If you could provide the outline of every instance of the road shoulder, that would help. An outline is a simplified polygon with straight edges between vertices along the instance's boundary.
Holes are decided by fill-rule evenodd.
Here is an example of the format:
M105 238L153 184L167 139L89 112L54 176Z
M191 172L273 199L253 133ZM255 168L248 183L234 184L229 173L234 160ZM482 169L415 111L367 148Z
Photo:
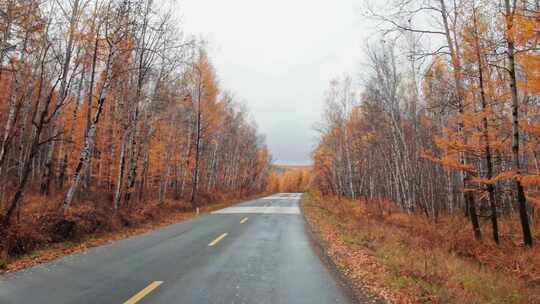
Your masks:
M379 286L375 286L371 285L366 281L367 277L362 279L355 272L347 267L350 262L341 250L336 250L336 244L332 244L329 240L332 239L332 231L326 231L321 228L317 219L318 215L313 211L313 206L309 206L309 194L305 194L300 203L301 212L306 222L306 230L315 251L322 261L330 270L355 303L372 303L377 304L390 303L391 297L385 290L381 290Z

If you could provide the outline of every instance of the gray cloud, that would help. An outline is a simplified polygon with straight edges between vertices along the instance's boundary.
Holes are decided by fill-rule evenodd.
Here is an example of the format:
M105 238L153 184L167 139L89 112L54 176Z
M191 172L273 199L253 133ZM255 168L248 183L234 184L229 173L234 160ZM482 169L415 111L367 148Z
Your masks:
M277 163L301 164L310 163L310 154L316 134L312 129L313 124L320 119L324 91L331 79L346 72L353 74L358 70L358 63L361 58L366 27L360 23L361 19L358 13L359 2L355 0L325 1L305 0L242 0L224 1L202 0L185 0L177 4L186 33L204 37L209 40L211 55L223 87L231 90L247 103L261 131L265 136Z

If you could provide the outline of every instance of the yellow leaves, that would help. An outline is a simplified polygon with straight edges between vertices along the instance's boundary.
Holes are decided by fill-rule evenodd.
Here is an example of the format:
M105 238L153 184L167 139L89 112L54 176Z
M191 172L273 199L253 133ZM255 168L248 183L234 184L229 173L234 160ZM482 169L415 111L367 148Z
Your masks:
M423 151L420 156L431 161L439 164L445 168L446 170L450 170L466 172L473 173L475 172L475 167L469 164L462 164L459 160L457 155L446 155L441 157L437 157L432 153L428 151Z
M200 87L203 91L201 96L203 103L214 104L216 100L219 90L218 83L214 68L210 62L207 55L205 51L201 49L199 52L198 60L196 63L195 71L193 71L195 80L195 85Z
M538 174L525 174L519 176L518 179L524 186L528 187L532 186L536 186L540 185L540 175Z
M540 39L540 33L537 28L540 28L540 13L532 11L526 12L520 10L513 15L512 26L513 31L510 36L513 37L515 43L519 45L526 45L532 42L536 42L537 43Z
M532 123L526 123L522 124L522 129L526 132L532 135L536 136L540 136L540 122Z
M536 11L525 11L520 8L511 16L507 18L507 23L510 23L511 32L507 32L507 39L514 42L518 49L532 49L537 48L540 44L540 16L540 12ZM521 52L516 54L517 61L522 68L522 72L524 77L520 77L518 83L518 88L530 94L536 94L540 93L540 57L537 52L529 51L527 52Z
M277 172L273 171L269 174L267 182L267 191L271 193L275 193L280 192L280 176Z
M532 95L536 95L540 94L540 55L536 53L522 53L517 56L517 60L523 68L524 77L519 79L518 88Z
M463 139L459 137L457 133L452 134L448 134L451 135L446 137L438 136L434 136L433 140L436 146L441 150L447 153L452 154L456 154L460 152L471 151L472 149L470 146L463 142Z
M422 88L423 94L426 98L428 103L431 105L441 102L435 97L440 93L450 88L450 80L451 76L450 72L449 67L442 56L436 56L432 62L430 67L426 71L424 76L424 80L422 84Z
M284 170L284 172L280 173L273 171L269 178L268 186L268 190L272 192L303 192L307 191L311 183L312 175L311 168L307 167L279 166L276 168L279 170Z
M497 175L490 179L479 177L472 177L472 181L479 184L486 185L495 185L498 183L516 178L517 174L513 171L506 171Z
M504 171L490 179L474 176L476 177L472 177L472 182L483 185L495 185L499 183L507 181L511 181L515 179L519 180L523 186L527 187L531 187L540 185L540 174L524 174L520 175L513 171Z

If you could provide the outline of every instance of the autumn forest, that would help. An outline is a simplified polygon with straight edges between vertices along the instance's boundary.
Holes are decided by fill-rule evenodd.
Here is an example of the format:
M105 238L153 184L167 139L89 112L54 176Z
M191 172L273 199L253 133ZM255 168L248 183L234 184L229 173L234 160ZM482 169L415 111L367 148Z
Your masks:
M351 79L347 77L333 81L327 93L327 105L321 125L322 138L314 154L317 187L325 193L353 198L394 201L403 210L410 213L422 213L427 217L436 219L443 214L465 213L469 218L476 238L482 238L478 218L489 217L491 227L490 238L499 243L498 219L515 213L520 217L523 243L531 247L533 243L530 219L539 200L538 187L540 181L538 162L538 97L540 93L540 73L538 1L508 1L502 4L489 1L461 1L457 7L447 8L444 1L421 9L437 11L441 28L417 28L411 21L416 13L405 2L389 16L370 11L371 16L388 24L387 34L384 39L368 48L369 74L358 100ZM439 35L445 46L435 50L426 50L420 41L425 35Z
M187 207L195 209L220 194L249 195L260 192L265 188L270 162L270 155L245 106L237 101L234 95L221 87L203 42L183 36L170 11L151 0L133 1L16 1L8 0L1 3L0 115L2 137L0 151L0 181L1 231L10 233L11 237L1 236L8 251L26 251L16 245L20 229L40 216L57 224L52 229L67 231L74 222L67 219L76 202L94 202L86 208L97 208L106 213L127 212L147 201L160 202L171 200L189 202Z
M321 137L313 156L314 162L312 186L324 197L333 197L338 210L322 212L314 207L330 207L323 199L314 199L313 220L334 230L334 234L328 233L329 242L336 244L333 250L347 254L341 247L375 256L376 263L390 270L386 280L393 282L397 295L391 301L401 302L514 303L538 303L538 250L522 248L537 246L540 196L539 146L540 48L540 1L486 1L476 0L439 1L394 1L386 6L376 1L365 1L365 16L379 23L379 38L367 45L362 81L346 76L334 79L327 91L325 111L318 127ZM358 265L371 264L365 260L340 258L352 276L366 276ZM329 215L334 215L341 225L325 219ZM502 269L506 279L493 277ZM476 272L469 269L475 266L487 268ZM382 280L370 274L366 280ZM341 241L331 241L338 234Z
M0 269L7 267L7 262L53 244L76 240L84 243L89 235L122 231L141 226L188 218L247 199L282 192L303 192L302 211L315 233L324 239L338 268L353 282L370 282L367 289L388 301L399 303L540 303L540 211L540 0L424 0L360 1L362 17L376 24L376 34L365 44L365 61L355 76L345 74L331 81L324 96L324 110L314 128L318 135L309 166L279 166L273 163L272 155L249 109L249 104L221 84L207 42L184 33L170 2L151 0L1 0L0 11Z

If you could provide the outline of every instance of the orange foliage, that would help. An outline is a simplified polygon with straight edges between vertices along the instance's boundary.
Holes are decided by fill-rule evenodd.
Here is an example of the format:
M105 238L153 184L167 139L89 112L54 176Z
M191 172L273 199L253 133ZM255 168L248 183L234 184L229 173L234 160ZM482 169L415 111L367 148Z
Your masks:
M310 168L286 168L281 167L281 170L285 170L283 172L279 172L275 169L269 174L268 180L267 191L272 193L283 192L287 192L302 193L307 191L311 185L311 181L312 177Z

